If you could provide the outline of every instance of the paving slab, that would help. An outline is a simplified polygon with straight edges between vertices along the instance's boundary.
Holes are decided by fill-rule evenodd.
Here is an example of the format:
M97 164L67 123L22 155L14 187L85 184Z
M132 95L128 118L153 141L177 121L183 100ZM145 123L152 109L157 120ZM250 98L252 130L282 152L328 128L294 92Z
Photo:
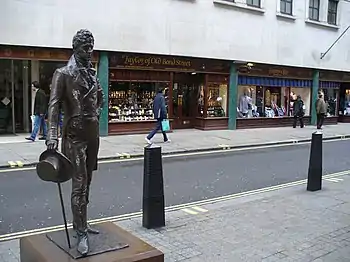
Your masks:
M225 148L251 147L258 146L276 144L287 144L295 142L303 142L311 140L312 133L316 131L315 126L307 126L304 128L294 128L290 127L270 128L245 129L237 130L225 130L203 131L194 129L180 130L176 130L169 135L172 141L171 143L163 143L161 134L157 134L154 138L153 142L161 146L163 154L181 153L214 150L221 150ZM26 135L19 135L15 136L0 136L0 168L5 168L9 167L8 161L22 161L25 166L37 164L39 154L45 149L45 145L44 141L29 142L25 140ZM124 135L101 137L101 141L99 155L100 160L107 159L120 158L123 153L130 155L130 157L138 157L142 156L146 145L144 133L139 135ZM340 124L324 126L323 135L323 139L331 139L350 138L350 124L342 123L338 123Z

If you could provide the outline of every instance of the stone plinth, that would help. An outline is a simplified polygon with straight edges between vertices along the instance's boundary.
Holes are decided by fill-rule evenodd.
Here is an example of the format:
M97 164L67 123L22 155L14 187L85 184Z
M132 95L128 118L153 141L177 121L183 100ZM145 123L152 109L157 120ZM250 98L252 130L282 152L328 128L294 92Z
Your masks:
M108 262L135 262L139 261L146 262L164 262L164 254L160 251L111 222L107 222L98 225L96 229L100 230L100 235L89 235L91 251L87 257L79 257L75 250L77 240L72 230L70 230L70 235L72 247L73 248L69 249L66 240L65 232L63 230L46 234L31 236L20 239L20 262Z

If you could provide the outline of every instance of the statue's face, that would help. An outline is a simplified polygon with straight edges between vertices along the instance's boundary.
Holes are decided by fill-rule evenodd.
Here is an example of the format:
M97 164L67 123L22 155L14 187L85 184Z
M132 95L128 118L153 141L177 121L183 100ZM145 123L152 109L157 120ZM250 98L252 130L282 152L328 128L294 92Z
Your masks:
M86 43L85 43L76 48L75 53L79 58L85 61L91 61L92 57L93 48L93 44L92 42L88 42Z

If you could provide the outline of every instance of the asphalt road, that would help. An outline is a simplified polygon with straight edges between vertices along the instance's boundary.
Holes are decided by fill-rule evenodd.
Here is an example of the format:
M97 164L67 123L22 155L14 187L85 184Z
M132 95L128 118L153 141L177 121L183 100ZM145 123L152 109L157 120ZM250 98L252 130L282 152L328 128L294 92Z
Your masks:
M307 174L310 144L275 148L269 148L198 156L164 159L163 164L166 202L166 206L184 203L276 185L307 178ZM26 171L0 173L0 235L20 231L62 224L62 218L60 210L57 185L40 181L34 170ZM140 211L142 201L143 161L133 161L121 163L101 164L94 177L91 192L91 202L89 206L89 218L98 218ZM349 155L350 141L324 142L324 173L327 174L350 169L350 160ZM71 185L68 181L63 187L68 218L71 219L70 204L70 195Z

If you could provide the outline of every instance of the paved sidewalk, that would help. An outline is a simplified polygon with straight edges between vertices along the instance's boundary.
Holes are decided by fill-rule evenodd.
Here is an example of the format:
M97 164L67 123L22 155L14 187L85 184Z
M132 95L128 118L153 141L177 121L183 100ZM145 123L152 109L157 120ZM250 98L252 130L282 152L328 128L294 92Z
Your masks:
M155 136L154 142L161 145L164 154L172 153L189 152L204 150L222 149L229 146L230 148L246 146L255 146L267 144L292 143L295 141L307 141L311 139L311 134L317 129L312 126L308 126L302 129L298 128L294 129L290 127L235 130L206 131L194 130L179 130L169 134L172 142L168 144L162 143L162 139L160 133ZM4 136L0 137L0 167L9 167L9 160L14 162L19 161L25 165L35 164L38 160L38 156L45 148L44 141L29 142L24 139L26 135L19 135L17 136ZM145 144L145 134L140 135L128 135L110 136L101 138L101 145L99 155L99 159L107 159L125 157L135 157L142 156ZM350 137L350 124L333 125L325 126L323 132L326 139L345 137Z
M158 230L148 230L141 227L141 217L122 221L116 223L165 253L165 262L181 261L186 262L253 262L293 261L306 262L310 261L321 262L338 262L350 261L350 175L345 176L323 180L323 190L316 192L307 192L305 184L272 191L267 191L234 198L224 201L209 204L192 206L166 213L166 227ZM0 243L0 262L19 262L19 240L6 242Z

